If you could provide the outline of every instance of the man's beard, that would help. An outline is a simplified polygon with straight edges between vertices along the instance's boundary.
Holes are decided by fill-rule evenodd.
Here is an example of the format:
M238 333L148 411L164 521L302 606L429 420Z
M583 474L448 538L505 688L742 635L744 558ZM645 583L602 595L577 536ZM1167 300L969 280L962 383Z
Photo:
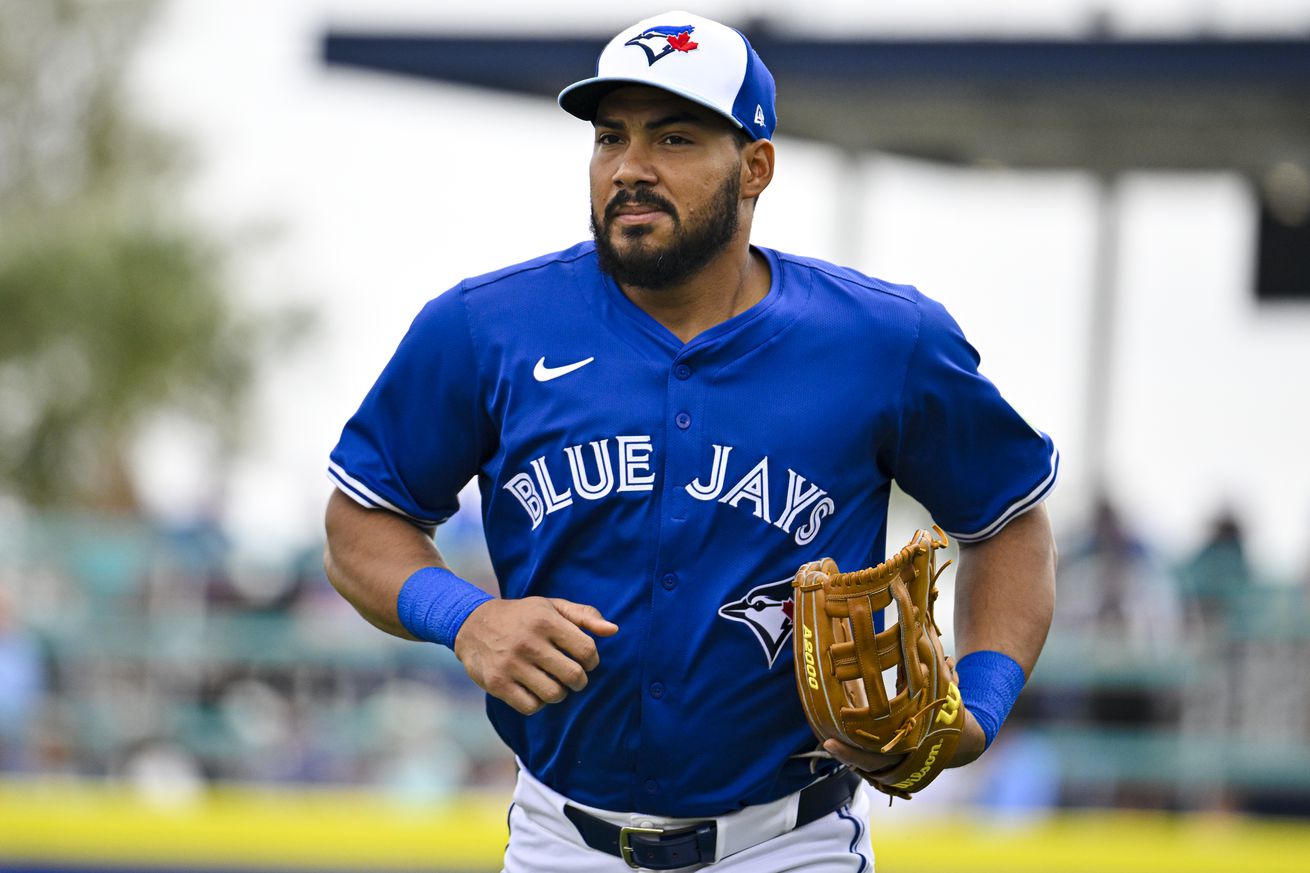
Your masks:
M621 190L606 207L603 228L593 209L591 216L591 226L601 269L622 285L658 290L682 283L707 264L726 247L736 234L739 226L740 180L736 172L730 174L711 202L702 219L693 224L684 226L673 205L663 198L643 188ZM623 227L621 235L633 244L625 251L619 251L610 240L618 208L630 204L645 205L663 210L673 222L673 240L663 250L641 238L649 236L651 228L645 226Z

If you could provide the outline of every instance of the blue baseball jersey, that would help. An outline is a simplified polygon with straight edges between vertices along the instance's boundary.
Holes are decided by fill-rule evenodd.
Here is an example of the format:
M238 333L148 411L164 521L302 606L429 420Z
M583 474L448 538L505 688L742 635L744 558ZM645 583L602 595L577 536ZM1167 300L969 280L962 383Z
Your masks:
M591 806L673 816L709 816L784 796L813 780L809 760L794 757L816 746L792 683L790 582L799 564L828 555L846 570L883 561L888 496L893 478L960 542L977 542L1044 498L1055 484L1059 458L1050 439L1026 423L978 371L979 357L944 308L912 287L887 283L831 264L763 249L772 274L770 291L757 305L684 343L628 299L599 266L592 242L459 284L426 305L345 431L331 457L330 474L339 489L366 506L390 509L429 529L456 513L460 488L477 476L489 551L504 597L553 596L594 605L621 630L597 641L600 659L587 688L527 718L488 696L488 716L501 737L536 777L566 796Z

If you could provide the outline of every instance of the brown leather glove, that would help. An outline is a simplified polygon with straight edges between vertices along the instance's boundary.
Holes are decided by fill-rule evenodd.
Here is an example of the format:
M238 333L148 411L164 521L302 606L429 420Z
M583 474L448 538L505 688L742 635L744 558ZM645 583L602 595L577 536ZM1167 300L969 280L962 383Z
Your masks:
M909 544L877 567L842 574L829 557L802 565L794 580L794 648L797 685L807 718L820 741L830 738L885 755L905 755L898 763L877 772L859 771L866 781L884 793L906 799L932 782L954 755L965 724L954 665L946 655L933 614L937 578L950 562L937 569L933 552L947 545L945 533L934 527L939 539L926 530L917 531ZM898 620L880 633L874 633L873 615L894 604ZM882 673L896 668L895 694L889 699Z

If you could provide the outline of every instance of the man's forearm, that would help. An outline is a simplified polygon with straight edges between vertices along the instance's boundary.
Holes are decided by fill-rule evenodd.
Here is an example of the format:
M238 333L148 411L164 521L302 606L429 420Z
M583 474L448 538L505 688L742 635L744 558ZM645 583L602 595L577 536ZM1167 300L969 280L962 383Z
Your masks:
M416 571L425 567L446 567L445 562L430 538L421 530L394 513L362 507L339 491L334 491L328 503L325 520L327 539L324 561L327 576L338 592L369 622L380 629L399 637L414 639L397 617L397 597L406 580Z
M957 660L972 652L989 650L1003 653L1016 661L1027 676L1031 674L1045 641L1051 623L1055 597L1056 549L1046 509L1039 505L1011 522L993 537L980 543L962 547L955 594L955 649Z

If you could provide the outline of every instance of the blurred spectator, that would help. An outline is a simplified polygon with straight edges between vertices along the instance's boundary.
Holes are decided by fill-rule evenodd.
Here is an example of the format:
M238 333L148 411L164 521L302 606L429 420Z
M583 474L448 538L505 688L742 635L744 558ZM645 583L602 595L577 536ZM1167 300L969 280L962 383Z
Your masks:
M164 521L160 526L160 534L165 548L160 551L167 556L168 587L175 588L184 584L191 588L197 588L207 593L218 591L227 592L230 587L224 575L225 562L232 545L214 513L208 512L187 521ZM211 595L214 600L222 600L222 595Z
M1061 776L1058 749L1040 733L1024 729L1022 725L1013 725L1012 729L1001 732L991 750L980 762L983 766L983 778L976 799L977 804L991 814L995 820L1018 824L1047 816L1059 805L1061 797Z
M149 739L130 749L122 768L122 776L126 784L130 785L140 799L150 805L165 809L170 809L195 804L201 799L205 784L201 769L193 754L185 748L173 742L160 739Z
M452 710L449 701L431 687L411 680L392 680L378 690L365 704L368 713L370 741L377 744L380 752L374 781L395 799L415 803L444 800L456 794L467 779L470 763L468 756L451 735Z
M1096 501L1091 528L1080 542L1073 537L1057 574L1057 597L1052 633L1078 654L1078 662L1090 672L1078 685L1066 687L1038 705L1101 727L1131 730L1173 728L1182 704L1176 688L1176 664L1184 629L1182 601L1173 576L1147 543L1130 529L1108 497ZM1109 792L1096 801L1112 803L1131 786L1112 782L1103 787Z
M1209 536L1198 551L1178 570L1184 591L1198 607L1207 627L1213 629L1231 606L1238 605L1253 582L1251 570L1246 558L1244 546L1244 533L1239 522L1231 510L1225 509L1214 519Z
M24 628L11 595L0 587L0 770L25 770L29 763L29 740L32 734L31 725L44 691L45 681L41 649L36 638Z
M1057 581L1056 630L1068 636L1120 641L1132 651L1171 649L1182 637L1184 609L1180 594L1167 568L1145 541L1131 531L1109 499L1103 496L1096 502L1091 530L1080 543L1075 539L1062 558Z

